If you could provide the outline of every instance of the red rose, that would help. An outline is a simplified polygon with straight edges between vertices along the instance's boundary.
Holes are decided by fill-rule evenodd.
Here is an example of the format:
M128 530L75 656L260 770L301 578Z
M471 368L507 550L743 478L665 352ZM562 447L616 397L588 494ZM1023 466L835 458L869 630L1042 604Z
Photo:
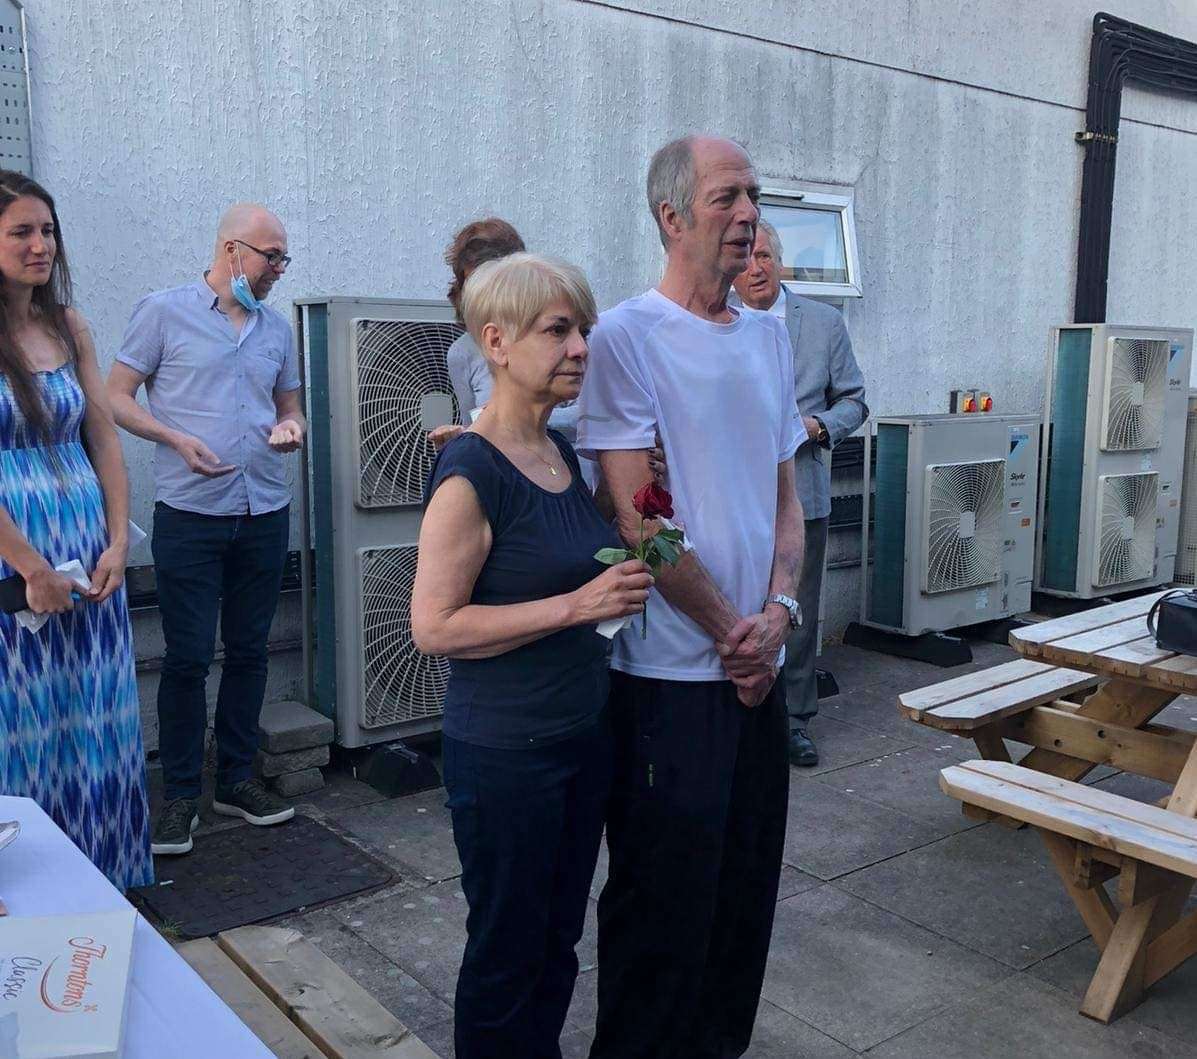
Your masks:
M633 504L637 512L645 519L661 517L673 518L672 496L669 492L654 482L650 481L637 492L633 499Z

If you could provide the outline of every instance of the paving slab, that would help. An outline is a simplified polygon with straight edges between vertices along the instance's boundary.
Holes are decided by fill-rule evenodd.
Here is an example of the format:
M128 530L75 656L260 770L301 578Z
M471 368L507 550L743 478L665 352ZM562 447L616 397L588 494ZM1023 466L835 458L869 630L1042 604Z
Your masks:
M333 720L297 701L279 701L264 704L259 714L259 731L261 747L266 752L276 754L324 745L331 743L334 737L334 725Z
M334 767L323 770L326 785L320 790L303 795L295 800L296 808L321 819L333 816L342 811L386 800L386 796L367 784Z
M327 744L280 753L270 753L260 750L255 761L255 767L261 776L270 778L315 767L321 767L327 765L330 759L330 751Z
M764 991L766 1000L854 1050L863 1051L917 1024L954 1002L1011 973L1004 966L829 885L783 901L778 907Z
M1031 829L1012 831L992 823L944 838L940 841L853 874L838 881L845 890L1016 969L1025 968L1088 934L1061 884L1038 833Z
M851 725L866 732L884 734L907 744L914 744L932 747L957 746L964 752L976 752L974 744L948 732L910 721L899 713L897 702L898 691L883 687L859 689L820 702L819 718L827 718Z
M783 864L779 881L778 896L778 901L784 900L824 884L821 879L798 870L787 864Z
M889 655L839 643L825 645L818 663L819 668L829 670L834 674L841 693L880 684L892 689L894 694L946 680L968 670L963 666L943 668L918 661Z
M1119 1022L1134 1022L1187 1042L1187 1050L1173 1054L1197 1055L1197 960L1190 959L1149 989L1142 1003L1125 1015ZM1086 938L1030 968L1027 973L1060 989L1067 997L1074 1010L1078 1009L1098 963L1099 953L1091 938Z
M445 794L443 787L405 797L390 799L344 810L327 813L327 819L364 842L377 855L398 867L405 875L433 883L456 877L462 872L453 839L450 813L444 806Z
M339 920L331 911L326 909L290 917L278 924L296 929L361 985L381 1004L417 1035L424 1029L452 1018L452 1005L422 985L373 947L358 933Z
M1182 1048L1176 1039L1123 1018L1107 1027L1080 1015L1071 996L1020 973L968 997L953 997L948 1009L868 1052L870 1059L1010 1059L1015 1056L1030 1059L1171 1059L1193 1052Z
M829 880L933 841L940 836L935 828L914 818L800 775L793 769L790 787L786 845L784 855L785 863L819 879Z
M767 1001L762 1000L758 1009L752 1040L746 1055L752 1059L852 1059L857 1053L806 1023Z
M424 889L396 895L386 894L375 900L365 899L333 907L330 911L342 922L390 960L435 994L451 1003L465 943L467 906L458 881L451 880ZM583 936L577 950L580 964L589 967L596 963L596 928L595 903L590 901Z
M1153 803L1171 792L1173 785L1159 780L1130 773L1114 773L1113 775L1093 781L1093 785L1103 790L1145 803Z
M848 794L852 794L925 822L943 836L979 826L979 822L964 816L958 801L944 794L939 787L939 773L943 768L976 757L975 749L971 752L963 745L952 745L948 749L912 747L866 762L819 775L817 781Z
M899 734L868 730L846 724L834 718L821 714L809 721L808 733L815 742L819 753L819 762L816 766L794 767L794 775L806 777L815 776L846 766L880 757L912 745L914 741Z
M287 799L302 796L316 791L324 787L324 779L321 770L317 766L278 776L271 780L272 787L280 796Z

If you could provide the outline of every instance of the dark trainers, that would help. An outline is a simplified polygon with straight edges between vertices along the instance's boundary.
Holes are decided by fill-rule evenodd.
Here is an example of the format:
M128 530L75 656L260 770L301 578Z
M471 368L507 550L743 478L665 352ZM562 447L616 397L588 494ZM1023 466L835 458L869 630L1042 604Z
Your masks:
M213 810L220 815L240 817L257 826L269 826L290 820L294 815L294 809L277 795L267 789L259 779L250 779L237 784L224 791L218 790L213 805Z
M199 824L196 799L184 798L173 799L165 805L153 830L151 849L154 855L179 855L189 853L193 847L192 833Z
M805 729L801 727L795 727L791 732L789 738L789 755L790 761L793 765L805 767L815 766L820 762L817 748Z

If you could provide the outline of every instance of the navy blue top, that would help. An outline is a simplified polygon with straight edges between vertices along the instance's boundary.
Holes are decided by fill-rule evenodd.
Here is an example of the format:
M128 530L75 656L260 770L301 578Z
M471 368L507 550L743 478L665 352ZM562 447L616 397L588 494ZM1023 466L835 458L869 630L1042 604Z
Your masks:
M430 474L427 499L445 479L458 475L472 484L492 531L493 543L475 583L470 602L477 605L507 605L570 593L605 570L593 556L601 548L622 546L616 532L602 517L582 477L576 454L561 434L548 431L570 469L573 483L557 495L541 488L519 471L498 448L476 433L466 432L443 448ZM608 688L608 641L591 625L566 628L494 657L483 659L450 659L450 677L446 694L442 731L452 738L487 747L505 749L524 748L563 739L594 724L604 706Z

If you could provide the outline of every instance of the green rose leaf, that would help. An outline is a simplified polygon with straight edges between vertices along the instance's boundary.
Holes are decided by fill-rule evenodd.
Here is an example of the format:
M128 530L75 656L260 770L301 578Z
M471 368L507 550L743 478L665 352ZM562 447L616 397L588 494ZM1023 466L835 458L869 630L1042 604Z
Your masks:
M676 544L681 544L684 539L684 534L682 530L676 529L662 529L656 536L657 539L662 538Z
M595 553L594 558L601 563L608 565L615 565L626 561L633 556L628 550L620 548L604 548Z
M659 535L653 539L654 552L663 560L671 565L676 565L680 557L678 550L674 543L668 539L663 539Z

